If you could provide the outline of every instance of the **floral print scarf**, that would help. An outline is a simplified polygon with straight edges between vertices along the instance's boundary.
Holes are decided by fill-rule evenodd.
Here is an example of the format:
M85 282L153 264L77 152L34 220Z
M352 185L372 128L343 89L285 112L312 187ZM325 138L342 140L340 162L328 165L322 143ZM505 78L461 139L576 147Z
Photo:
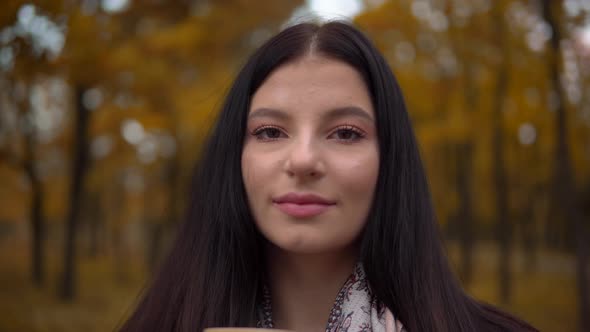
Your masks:
M342 287L337 296L329 317L326 328L326 332L405 332L399 320L398 322L387 307L377 300L371 289L365 274L362 264L358 263L355 267L353 272ZM274 328L274 324L272 318L272 310L270 293L267 286L263 291L263 298L258 307L258 322L257 327L262 328Z

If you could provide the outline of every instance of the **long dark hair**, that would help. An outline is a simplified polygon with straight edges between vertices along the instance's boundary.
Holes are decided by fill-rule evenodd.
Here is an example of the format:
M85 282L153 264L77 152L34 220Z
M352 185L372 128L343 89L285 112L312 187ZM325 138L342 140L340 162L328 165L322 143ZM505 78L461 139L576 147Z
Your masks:
M207 327L220 326L256 326L256 306L265 274L264 239L256 228L247 201L241 170L241 156L248 110L252 96L271 72L279 66L311 52L348 63L361 73L370 91L376 116L380 158L379 172L375 197L361 241L361 256L370 284L381 301L387 306L409 331L472 331L535 330L528 325L490 306L477 302L465 294L451 271L441 243L427 182L413 131L400 88L385 60L369 40L359 31L347 23L331 22L322 25L303 23L287 28L261 46L250 58L238 75L229 92L195 174L187 220L180 229L174 246L136 310L120 331L200 331Z

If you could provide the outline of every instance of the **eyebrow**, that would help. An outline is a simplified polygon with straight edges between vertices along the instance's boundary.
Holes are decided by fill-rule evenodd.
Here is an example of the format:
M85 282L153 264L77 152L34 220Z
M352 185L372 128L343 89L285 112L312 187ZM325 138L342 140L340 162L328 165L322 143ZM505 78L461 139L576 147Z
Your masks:
M363 118L371 122L375 122L374 121L373 117L366 111L360 107L356 106L347 106L343 107L340 107L329 110L325 116L326 118L331 119L347 116L354 116ZM289 115L283 111L278 109L268 108L259 108L252 111L248 116L249 119L257 117L272 117L284 120L288 119Z

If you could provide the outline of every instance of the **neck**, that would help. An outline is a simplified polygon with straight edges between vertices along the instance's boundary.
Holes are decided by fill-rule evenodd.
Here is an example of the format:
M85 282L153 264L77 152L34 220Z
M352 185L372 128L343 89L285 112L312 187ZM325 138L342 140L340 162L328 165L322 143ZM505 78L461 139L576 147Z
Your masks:
M298 331L325 331L328 318L338 292L351 274L358 257L357 248L352 248L334 253L310 254L298 254L286 252L276 247L270 247L267 251L268 267L273 315L274 327Z

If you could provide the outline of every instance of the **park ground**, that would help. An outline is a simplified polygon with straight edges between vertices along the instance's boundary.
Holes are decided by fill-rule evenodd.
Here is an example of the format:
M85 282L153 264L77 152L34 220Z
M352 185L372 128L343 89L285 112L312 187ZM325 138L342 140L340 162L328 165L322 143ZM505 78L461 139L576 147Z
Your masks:
M146 272L141 259L119 266L107 255L80 260L77 299L71 302L57 301L57 290L60 261L57 253L48 254L48 277L43 288L36 288L31 283L28 270L28 248L12 243L0 243L0 332L85 332L112 331L116 329L133 307L144 284ZM531 323L542 331L576 332L577 312L576 308L575 259L572 255L540 250L535 272L525 272L521 251L516 251L512 260L514 283L511 303L502 307ZM475 270L473 283L465 288L476 298L498 305L496 261L497 254L494 246L487 244L479 244L475 251ZM456 247L451 242L448 255L456 262L458 254Z

